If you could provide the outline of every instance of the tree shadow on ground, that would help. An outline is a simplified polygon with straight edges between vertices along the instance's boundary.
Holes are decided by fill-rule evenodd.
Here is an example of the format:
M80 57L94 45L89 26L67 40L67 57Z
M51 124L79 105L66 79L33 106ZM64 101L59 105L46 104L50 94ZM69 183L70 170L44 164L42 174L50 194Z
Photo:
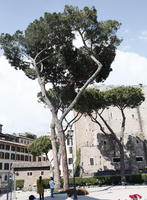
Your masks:
M94 197L90 197L89 195L78 195L77 200L109 200L109 199ZM53 197L55 198L51 198L50 196L45 196L44 200L66 200L67 196L66 194L61 194L63 195L59 194L61 195L58 194ZM39 200L39 198L36 198L36 200ZM72 198L73 200L73 197Z

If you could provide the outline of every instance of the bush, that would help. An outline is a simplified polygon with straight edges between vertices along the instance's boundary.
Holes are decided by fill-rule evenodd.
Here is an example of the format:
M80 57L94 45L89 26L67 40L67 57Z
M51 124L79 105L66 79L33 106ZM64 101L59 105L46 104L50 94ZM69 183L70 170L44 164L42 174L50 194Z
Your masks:
M117 185L121 182L121 178L120 176L116 176L112 175L114 176L107 176L91 177L75 177L75 181L76 185L81 186L100 185L98 186L106 185L110 185L114 184ZM69 182L70 186L73 186L73 178L70 178Z
M80 186L93 185L97 185L98 183L97 178L95 177L75 177L75 181L76 185ZM73 186L73 178L70 178L69 182L70 186Z
M75 185L78 186L85 186L96 185L100 186L105 185L117 185L121 184L121 176L116 175L113 175L109 176L105 176L89 177L75 177ZM126 175L126 182L129 184L138 184L147 183L147 174L143 173L145 174L131 175ZM70 187L73 186L73 180L74 182L73 178L70 178L69 181Z
M141 173L141 177L143 181L143 182L147 184L147 174L143 173L142 175Z
M126 182L130 184L138 184L143 183L142 175L140 174L136 175L127 175L126 178Z
M112 175L114 176L105 176L97 177L98 183L99 186L106 185L118 185L121 181L121 177L120 176L116 176Z
M23 179L20 179L16 180L16 190L17 188L22 189L24 186L24 180Z

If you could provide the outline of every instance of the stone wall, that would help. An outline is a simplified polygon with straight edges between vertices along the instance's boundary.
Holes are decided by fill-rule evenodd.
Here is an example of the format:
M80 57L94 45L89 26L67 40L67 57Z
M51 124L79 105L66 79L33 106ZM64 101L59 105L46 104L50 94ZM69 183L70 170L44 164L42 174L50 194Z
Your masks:
M75 127L75 137L76 141L75 141L77 149L81 149L81 169L84 174L91 174L100 171L119 170L121 164L118 162L119 154L118 148L114 141L111 138L109 134L107 137L102 134L99 127L96 123L92 122L90 118L83 116L80 120L76 122ZM147 153L146 149L147 131L147 99L137 108L131 109L126 109L125 113L126 115L126 125L124 143L126 147L125 150L125 161L126 171L133 173L136 173L145 169L147 165ZM121 120L121 112L116 108L112 107L104 111L103 115L107 122L118 136L119 137L121 129L120 130ZM144 93L146 98L147 98L147 86L134 86L137 87L141 87ZM102 86L98 89L105 90L111 88L113 86ZM110 132L103 126L108 134Z
M16 180L23 179L24 181L24 190L32 190L34 186L36 188L37 179L39 179L39 176L42 176L42 179L49 179L52 175L50 170L40 170L42 169L36 170L31 170L31 169L28 171L16 171L15 174L16 174L15 176Z

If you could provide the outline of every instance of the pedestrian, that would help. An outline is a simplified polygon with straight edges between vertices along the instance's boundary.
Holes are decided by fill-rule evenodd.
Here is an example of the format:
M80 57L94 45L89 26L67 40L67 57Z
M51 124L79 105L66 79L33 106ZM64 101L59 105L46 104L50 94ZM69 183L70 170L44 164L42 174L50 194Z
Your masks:
M55 183L53 177L51 177L49 183L51 195L51 197L54 197L54 191Z
M43 183L42 176L40 176L38 181L37 182L37 193L39 194L40 200L44 200L44 188Z

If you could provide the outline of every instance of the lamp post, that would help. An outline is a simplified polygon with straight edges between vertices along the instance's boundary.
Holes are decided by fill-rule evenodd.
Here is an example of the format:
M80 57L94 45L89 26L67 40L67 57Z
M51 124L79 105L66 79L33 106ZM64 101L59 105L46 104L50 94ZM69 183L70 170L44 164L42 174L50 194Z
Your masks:
M78 198L77 197L76 184L75 178L74 165L74 160L73 147L73 131L70 126L70 129L68 131L68 136L71 140L72 150L72 166L73 170L72 168L73 174L73 182L74 194L74 198L72 199L77 200Z

